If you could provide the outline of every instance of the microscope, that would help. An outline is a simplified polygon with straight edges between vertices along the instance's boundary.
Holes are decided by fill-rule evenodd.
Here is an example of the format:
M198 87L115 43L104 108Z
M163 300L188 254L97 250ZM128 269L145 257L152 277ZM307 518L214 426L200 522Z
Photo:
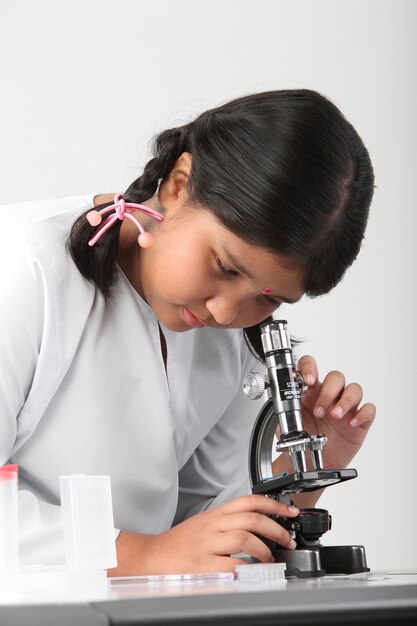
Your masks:
M286 320L268 320L261 324L261 338L266 361L267 374L263 376L254 372L249 373L244 382L244 394L251 399L257 399L267 392L268 398L259 413L252 431L249 449L249 469L252 492L268 496L286 504L291 504L291 494L313 491L358 477L355 469L323 469L322 450L328 439L323 435L311 435L303 430L301 397L304 386L302 378L296 369ZM276 521L288 530L297 543L295 550L286 549L278 544L263 538L271 550L276 562L286 562L286 577L306 578L323 576L327 574L349 574L371 571L367 566L364 547L360 545L324 546L320 544L320 537L331 528L331 517L326 509L304 508L296 518L273 516ZM276 434L277 438L276 452L289 452L295 472L272 476L272 450Z

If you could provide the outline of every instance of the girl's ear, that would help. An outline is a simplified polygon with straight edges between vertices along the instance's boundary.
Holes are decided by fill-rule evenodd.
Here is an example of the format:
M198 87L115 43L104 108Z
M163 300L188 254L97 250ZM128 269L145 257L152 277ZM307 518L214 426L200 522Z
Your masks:
M178 159L167 178L162 182L160 189L160 200L163 207L168 206L172 202L185 201L187 197L187 192L186 192L188 180L191 172L192 160L192 154L184 151Z

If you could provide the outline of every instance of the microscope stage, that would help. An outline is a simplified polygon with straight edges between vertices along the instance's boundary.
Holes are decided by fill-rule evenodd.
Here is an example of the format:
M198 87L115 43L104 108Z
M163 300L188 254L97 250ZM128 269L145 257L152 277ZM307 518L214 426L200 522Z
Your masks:
M335 484L343 481L352 479L357 477L357 473L355 469L323 469L305 472L299 472L272 477L264 480L252 486L253 493L262 493L266 494L270 493L279 492L283 494L288 493L294 493L312 491Z

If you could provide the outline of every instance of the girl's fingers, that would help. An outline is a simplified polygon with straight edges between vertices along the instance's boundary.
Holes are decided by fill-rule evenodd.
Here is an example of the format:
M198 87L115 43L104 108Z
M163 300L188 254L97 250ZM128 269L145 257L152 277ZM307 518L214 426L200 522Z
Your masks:
M348 423L353 427L359 426L366 430L370 428L375 418L376 410L375 406L369 403L357 410L363 398L363 389L357 382L346 385L345 376L340 371L331 371L320 384L317 364L313 356L302 356L298 362L298 370L302 376L305 383L310 389L302 399L303 406L313 413L316 418L322 418L329 414L336 419L340 419L346 416L349 417L349 411L354 414Z
M284 547L291 549L295 548L295 543L288 531L283 528L277 521L259 513L247 512L223 516L218 529L223 532L234 532L242 530L277 542Z
M316 361L313 357L309 355L305 355L299 359L297 364L297 368L303 378L305 384L309 387L319 384L319 376L318 369Z
M262 561L270 561L271 557L269 549L256 535L270 539L289 549L294 549L296 545L289 533L277 521L265 516L276 515L292 518L299 514L299 510L295 507L287 505L265 496L255 494L238 498L212 511L206 511L206 515L221 515L216 523L219 533L216 533L216 552L219 553L218 543L219 535L223 537L225 543L221 543L221 553L232 553L245 552Z
M353 427L361 427L365 430L368 430L371 426L375 418L376 414L376 407L371 403L367 403L350 419L349 424Z
M263 562L272 562L272 555L271 551L265 543L259 538L249 532L242 530L232 530L227 532L221 533L215 536L213 548L216 554L225 555L244 553L249 555Z
M325 378L322 385L313 410L315 417L321 418L326 415L330 407L334 405L338 400L340 398L345 386L345 377L341 372L335 371L331 371Z
M285 517L295 517L299 512L297 508L285 504L263 495L253 494L255 495L242 496L231 501L219 507L223 513L228 514L250 512L262 513L265 515L279 515Z
M341 396L337 401L336 405L332 408L331 412L332 416L339 419L346 415L350 411L355 408L355 411L362 400L363 396L363 392L362 388L359 384L355 383L351 383L345 387Z

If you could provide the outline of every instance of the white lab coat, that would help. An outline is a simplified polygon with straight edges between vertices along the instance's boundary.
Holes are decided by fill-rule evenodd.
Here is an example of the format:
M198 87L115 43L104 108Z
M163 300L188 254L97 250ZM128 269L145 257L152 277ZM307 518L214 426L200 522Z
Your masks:
M63 541L59 501L59 476L77 473L111 476L115 528L157 534L189 515L249 491L247 453L250 431L262 401L249 402L242 393L242 380L250 369L263 370L246 347L241 330L195 329L179 334L162 327L168 350L167 372L161 355L158 322L150 308L135 291L119 269L113 298L107 305L95 287L81 276L64 247L73 219L93 205L93 195L4 206L0 208L0 465L9 462L19 464L19 534L21 563L64 563Z

